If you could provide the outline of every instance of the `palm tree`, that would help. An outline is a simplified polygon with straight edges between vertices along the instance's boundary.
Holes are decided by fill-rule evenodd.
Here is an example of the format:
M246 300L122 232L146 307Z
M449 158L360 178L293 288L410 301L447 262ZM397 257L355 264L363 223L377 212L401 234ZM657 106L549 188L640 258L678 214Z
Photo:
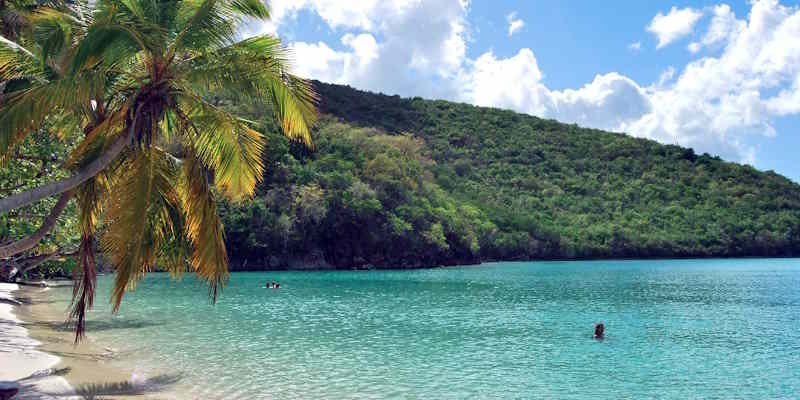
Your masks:
M217 214L217 197L238 201L251 196L264 171L261 159L264 139L252 122L241 119L207 100L213 95L222 95L240 101L254 101L272 109L285 135L310 146L310 128L315 118L315 95L309 83L289 73L287 52L277 39L264 35L240 40L235 27L247 19L268 19L268 11L260 0L99 0L58 7L40 8L30 15L30 35L23 35L16 44L0 43L0 81L13 81L0 96L0 163L27 134L46 125L58 135L81 135L81 140L65 162L75 172L68 178L0 199L0 213L52 196L76 199L82 235L71 316L76 319L76 341L83 336L85 311L93 305L95 275L94 253L96 229L102 221L101 248L117 270L112 296L114 311L118 310L125 291L133 289L142 276L157 265L177 274L190 269L207 281L213 300L229 274L222 225Z

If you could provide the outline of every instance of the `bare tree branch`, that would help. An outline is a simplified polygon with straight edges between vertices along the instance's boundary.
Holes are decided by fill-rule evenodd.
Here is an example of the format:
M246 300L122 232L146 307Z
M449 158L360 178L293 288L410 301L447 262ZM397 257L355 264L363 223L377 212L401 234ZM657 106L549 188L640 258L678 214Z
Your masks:
M36 188L0 199L0 213L4 213L9 211L32 203L42 199L69 191L91 178L95 176L112 163L130 142L131 135L125 134L119 136L113 144L99 157L87 165L72 176L61 180L40 186ZM4 257L1 252L0 257Z
M0 258L7 258L25 251L29 250L37 245L53 228L56 224L59 216L63 212L72 196L72 191L67 191L62 194L50 213L45 219L39 229L30 236L16 241L10 244L0 247Z

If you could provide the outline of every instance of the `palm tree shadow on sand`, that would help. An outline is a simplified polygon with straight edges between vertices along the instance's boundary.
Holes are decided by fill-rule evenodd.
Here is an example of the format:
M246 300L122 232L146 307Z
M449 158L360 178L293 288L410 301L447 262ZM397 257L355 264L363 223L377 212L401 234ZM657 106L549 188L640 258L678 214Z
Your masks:
M85 327L87 331L106 331L122 329L137 329L162 325L165 323L161 322L155 322L142 319L113 319L111 320L94 320L86 322ZM32 326L41 327L61 332L68 332L76 330L74 325L68 322L58 321L38 321L36 322L23 323L23 326Z
M52 392L44 392L37 388L37 384L46 379L58 376L64 377L72 369L66 368L40 371L22 379L17 382L20 386L19 394L13 399L26 400L52 400L56 399L111 400L115 396L138 396L157 393L182 380L179 374L163 374L139 381L127 381L83 384L75 387L74 391Z

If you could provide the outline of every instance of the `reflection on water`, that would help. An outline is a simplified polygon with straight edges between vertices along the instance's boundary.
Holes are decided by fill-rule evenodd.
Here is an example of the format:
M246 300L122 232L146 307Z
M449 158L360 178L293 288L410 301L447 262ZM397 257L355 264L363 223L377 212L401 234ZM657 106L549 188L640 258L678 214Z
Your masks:
M171 391L181 398L241 399L266 398L539 398L566 399L609 398L790 398L800 391L800 284L800 260L745 260L619 261L589 262L500 263L474 267L404 271L235 273L216 306L210 305L201 282L188 278L176 283L166 275L152 275L125 299L119 315L111 319L107 298L112 277L100 278L98 309L91 314L90 337L119 351L145 375L155 366L182 374ZM591 340L597 321L606 324L605 341ZM60 289L53 292L58 301L66 301L70 292ZM281 289L263 289L265 281L280 281Z

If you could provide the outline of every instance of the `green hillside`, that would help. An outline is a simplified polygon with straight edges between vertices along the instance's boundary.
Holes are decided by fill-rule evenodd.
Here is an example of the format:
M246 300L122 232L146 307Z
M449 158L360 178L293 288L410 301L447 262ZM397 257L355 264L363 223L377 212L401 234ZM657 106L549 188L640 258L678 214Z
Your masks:
M800 186L779 175L728 162L684 148L561 123L509 111L448 102L387 96L316 82L324 116L315 133L316 150L312 151L291 144L278 135L269 135L268 170L255 201L223 207L227 238L234 267L251 269L311 266L322 267L407 267L454 264L491 260L634 257L787 256L800 254ZM250 110L251 117L268 121L256 110Z

